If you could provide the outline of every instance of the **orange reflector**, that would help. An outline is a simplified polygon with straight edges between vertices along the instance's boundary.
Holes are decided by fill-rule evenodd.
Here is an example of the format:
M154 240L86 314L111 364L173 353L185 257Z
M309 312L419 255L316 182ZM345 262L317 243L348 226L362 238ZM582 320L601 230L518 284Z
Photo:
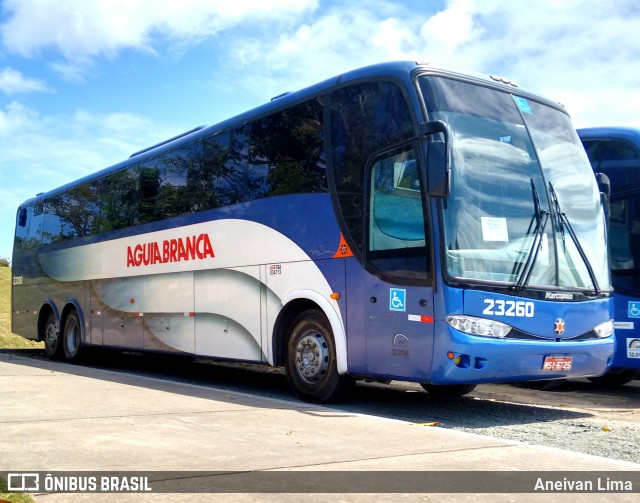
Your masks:
M452 352L448 352L447 354L447 358L451 360L453 360L455 358L455 354Z
M334 300L336 300L340 299L340 294L336 292L334 292L330 294L330 298Z
M134 298L130 298L129 301L132 305L135 301Z

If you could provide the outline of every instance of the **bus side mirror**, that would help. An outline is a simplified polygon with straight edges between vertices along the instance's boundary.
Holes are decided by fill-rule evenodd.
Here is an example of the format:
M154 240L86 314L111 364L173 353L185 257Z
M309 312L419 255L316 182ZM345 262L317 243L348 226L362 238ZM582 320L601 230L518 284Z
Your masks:
M611 186L609 177L605 174L599 172L595 174L596 179L600 192L609 198L611 193Z
M601 204L602 204L605 217L605 221L608 228L610 218L610 198L611 190L610 179L606 174L602 173L595 173L597 183L600 193Z
M421 124L421 136L430 136L441 133L445 141L433 138L427 144L427 191L430 197L447 198L450 193L450 184L451 156L449 138L449 129L447 124L442 121L433 121Z

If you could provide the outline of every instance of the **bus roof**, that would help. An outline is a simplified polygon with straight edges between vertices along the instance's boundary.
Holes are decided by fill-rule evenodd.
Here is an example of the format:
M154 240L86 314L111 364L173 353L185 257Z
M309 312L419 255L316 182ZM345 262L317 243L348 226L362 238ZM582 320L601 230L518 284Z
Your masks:
M472 72L467 72L431 65L425 62L407 61L396 61L371 65L344 73L300 90L281 94L264 104L218 123L214 125L200 126L133 153L130 157L120 162L59 187L39 194L23 203L21 207L64 191L79 184L87 182L117 171L125 169L140 162L152 159L164 153L202 138L251 121L326 92L335 87L349 83L370 78L382 78L397 79L408 84L417 73L426 72L469 80L482 84L505 89L512 92L516 90L518 94L532 97L546 104L565 111L563 106L520 87L514 82L504 78Z
M621 127L611 126L609 127L601 127L579 128L577 131L581 139L619 138L628 140L640 146L640 128L628 127Z

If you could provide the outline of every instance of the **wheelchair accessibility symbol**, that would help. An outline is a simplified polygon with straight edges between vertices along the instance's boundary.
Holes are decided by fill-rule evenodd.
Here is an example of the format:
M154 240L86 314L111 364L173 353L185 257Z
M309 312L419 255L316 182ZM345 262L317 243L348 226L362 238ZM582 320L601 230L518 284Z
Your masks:
M628 303L628 317L631 318L640 318L640 302L630 301Z
M391 288L390 291L390 298L389 309L393 311L406 311L406 289L401 289Z

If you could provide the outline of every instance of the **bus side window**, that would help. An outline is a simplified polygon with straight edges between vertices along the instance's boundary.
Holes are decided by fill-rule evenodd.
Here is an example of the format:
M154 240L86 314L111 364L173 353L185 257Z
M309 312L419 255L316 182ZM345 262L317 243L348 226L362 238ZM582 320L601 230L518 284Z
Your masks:
M20 226L16 227L16 238L15 243L16 249L22 252L37 248L41 245L42 240L44 217L42 203L38 203L29 205L22 209L24 212L24 226ZM14 253L14 263L18 260L19 254L17 257Z
M411 114L401 88L392 81L371 81L345 87L332 92L330 104L330 145L336 196L345 230L345 235L350 237L353 245L362 252L364 251L365 228L363 228L365 207L364 192L367 184L365 170L368 159L375 153L389 146L407 139L413 135L413 128Z
M27 209L25 208L21 208L19 212L18 221L18 226L21 227L25 227L27 222Z
M18 226L16 227L15 238L16 250L24 250L29 247L28 243L30 239L30 227L33 223L33 211L34 209L33 204L20 209L18 217ZM39 247L39 242L37 244Z

